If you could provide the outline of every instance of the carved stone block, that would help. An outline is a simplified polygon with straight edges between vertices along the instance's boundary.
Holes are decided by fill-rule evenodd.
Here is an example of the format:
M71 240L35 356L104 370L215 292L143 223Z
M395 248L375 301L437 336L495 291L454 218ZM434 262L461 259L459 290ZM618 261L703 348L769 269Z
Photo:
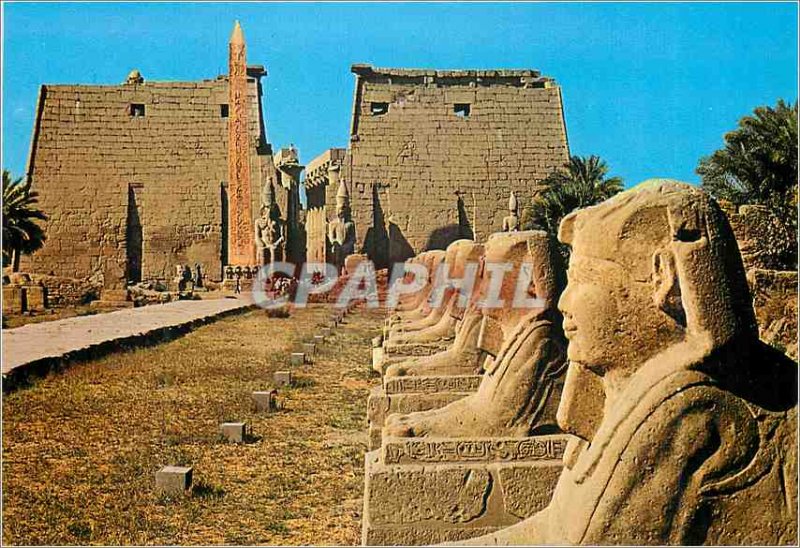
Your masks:
M160 492L166 494L180 494L191 488L193 477L193 468L182 466L165 466L156 473L156 489Z
M291 371L286 371L282 370L280 371L276 371L273 375L273 381L276 386L288 386L292 384L293 380L293 376Z
M548 504L562 468L562 458L567 435L520 438L474 439L387 439L382 450L368 453L365 460L365 495L362 528L362 540L364 545L420 545L465 539L488 533L513 524L539 511Z
M276 411L278 409L277 394L277 390L271 390L269 391L258 391L252 393L252 398L257 412L265 411L268 412Z
M223 438L232 443L244 443L246 436L246 423L242 422L229 422L220 424L220 432Z

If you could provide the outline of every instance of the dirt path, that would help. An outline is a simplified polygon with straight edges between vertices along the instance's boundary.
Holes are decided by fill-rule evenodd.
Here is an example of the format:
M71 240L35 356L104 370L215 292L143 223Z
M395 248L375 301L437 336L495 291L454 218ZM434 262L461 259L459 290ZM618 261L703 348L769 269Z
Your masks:
M221 320L163 345L113 355L78 365L6 396L3 403L3 461L4 544L359 544L363 482L363 457L366 446L366 401L369 387L379 381L371 376L369 339L374 336L381 314L359 310L350 315L310 365L296 368L297 386L280 392L287 409L273 414L257 414L251 409L250 392L269 387L274 370L288 368L289 354L331 315L328 308L299 309L290 319L267 318L261 309ZM173 500L159 495L153 490L155 470L166 464L193 464L196 485L193 493ZM229 445L218 440L217 427L224 420L246 420L258 441L245 445Z

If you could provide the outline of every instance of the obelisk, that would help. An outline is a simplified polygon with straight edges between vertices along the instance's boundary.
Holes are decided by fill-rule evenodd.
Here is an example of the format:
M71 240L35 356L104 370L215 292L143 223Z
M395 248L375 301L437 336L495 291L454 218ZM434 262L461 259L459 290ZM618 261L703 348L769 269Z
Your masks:
M250 137L248 129L247 73L246 58L246 47L240 23L236 20L229 44L229 108L228 131L228 264L234 266L247 266L255 264L254 237L254 230L251 207L250 161Z

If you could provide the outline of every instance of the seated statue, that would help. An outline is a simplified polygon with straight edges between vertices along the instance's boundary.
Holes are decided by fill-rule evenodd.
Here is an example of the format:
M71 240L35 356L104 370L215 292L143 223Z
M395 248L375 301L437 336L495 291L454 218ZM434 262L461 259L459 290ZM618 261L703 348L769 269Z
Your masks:
M273 263L277 260L281 260L283 256L283 250L285 239L285 226L279 215L278 206L274 203L262 206L261 211L261 216L256 220L255 227L255 240L257 260L260 266Z
M350 209L349 194L344 181L342 181L338 190L336 198L336 218L328 223L327 235L330 247L330 253L333 263L341 273L343 270L346 257L355 252L356 238L355 225L350 217Z
M480 348L492 357L485 364L485 372L478 391L439 409L387 417L383 433L390 437L519 437L555 431L555 409L561 380L566 368L561 318L556 309L556 302L563 286L563 275L552 238L542 231L500 233L492 236L485 245L485 264L497 263L512 264L513 270L505 275L499 293L500 302L494 307L485 302ZM530 274L522 283L527 285L526 299L512 307L517 288L518 278Z
M724 214L710 197L693 186L668 180L651 180L597 205L568 215L561 224L559 239L572 248L566 289L560 300L568 346L569 366L558 411L558 425L576 438L566 448L563 471L547 508L508 529L468 541L475 544L797 544L797 364L759 341L752 303L737 245Z

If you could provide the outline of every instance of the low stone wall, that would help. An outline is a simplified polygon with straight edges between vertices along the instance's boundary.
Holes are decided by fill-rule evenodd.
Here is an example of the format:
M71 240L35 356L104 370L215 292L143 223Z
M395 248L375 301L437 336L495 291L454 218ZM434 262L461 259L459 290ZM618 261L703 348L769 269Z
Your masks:
M758 205L743 205L738 207L726 202L719 203L727 215L738 244L744 264L746 269L774 269L791 268L793 264L791 258L796 256L796 239L789 229L766 207Z
M34 283L43 285L47 289L48 303L50 307L60 307L86 304L94 300L99 299L102 289L102 284L89 278L82 279L35 274L30 274L31 278Z
M798 271L785 271L758 269L750 269L747 274L758 324L760 337L763 341L780 350L796 361L798 357L798 312L797 293Z

